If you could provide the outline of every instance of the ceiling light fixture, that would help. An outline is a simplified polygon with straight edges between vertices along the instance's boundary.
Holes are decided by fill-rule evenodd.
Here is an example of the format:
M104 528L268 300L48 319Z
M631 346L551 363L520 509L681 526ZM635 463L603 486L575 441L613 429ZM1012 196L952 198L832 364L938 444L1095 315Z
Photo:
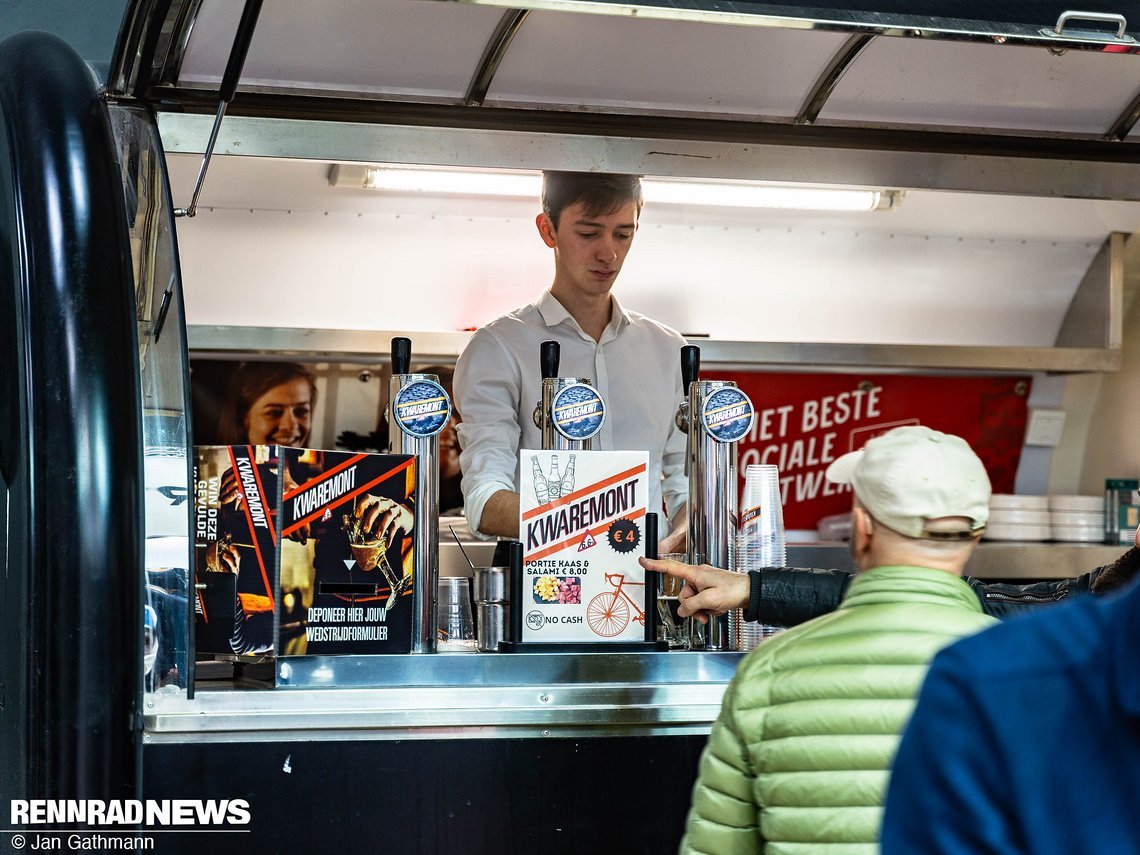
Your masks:
M903 193L897 190L837 189L747 182L678 180L647 178L642 181L644 199L651 204L673 204L712 207L768 208L858 212L890 209L897 205ZM376 167L335 164L330 168L329 181L331 186L408 193L491 196L538 199L541 191L541 174L529 172L493 172L458 169L392 166Z

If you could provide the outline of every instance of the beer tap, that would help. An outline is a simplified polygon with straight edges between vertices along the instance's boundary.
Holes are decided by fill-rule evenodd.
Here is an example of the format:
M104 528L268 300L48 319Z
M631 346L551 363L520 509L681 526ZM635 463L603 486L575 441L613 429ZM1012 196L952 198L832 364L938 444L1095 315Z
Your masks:
M438 536L439 500L439 434L450 421L451 403L436 374L410 373L411 343L407 337L392 338L392 375L389 385L389 452L416 456L416 492L415 523L413 536L414 562L412 653L435 653L437 637Z
M691 564L707 564L735 571L735 537L738 513L737 476L737 442L750 431L754 416L751 399L731 381L700 379L700 349L692 344L681 348L681 370L686 397L681 403L675 418L678 428L688 434L686 468L689 481L687 561ZM705 648L709 650L730 650L739 648L739 614L732 613L710 618L706 630Z
M558 341L546 340L540 346L540 359L542 382L541 397L531 416L541 432L543 450L591 450L593 437L599 432L605 420L605 403L588 378L559 377L560 347Z

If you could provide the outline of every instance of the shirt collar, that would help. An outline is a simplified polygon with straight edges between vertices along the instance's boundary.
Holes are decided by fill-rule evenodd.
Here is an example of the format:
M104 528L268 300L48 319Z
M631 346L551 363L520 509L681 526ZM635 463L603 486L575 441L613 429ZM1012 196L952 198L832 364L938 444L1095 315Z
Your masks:
M561 302L552 294L550 290L546 288L534 305L547 327L552 327L564 323L568 323L581 334L586 336L577 322ZM628 311L624 309L615 295L611 294L612 308L610 321L603 333L600 344L612 339L626 326L632 323L632 319Z

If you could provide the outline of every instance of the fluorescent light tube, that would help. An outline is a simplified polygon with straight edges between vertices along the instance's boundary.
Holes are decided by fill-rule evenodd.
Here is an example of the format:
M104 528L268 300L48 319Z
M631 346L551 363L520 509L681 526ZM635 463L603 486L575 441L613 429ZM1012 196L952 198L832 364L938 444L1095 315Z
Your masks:
M871 211L880 207L884 196L882 191L712 182L664 181L646 178L642 183L646 203L752 208L798 209L836 211Z
M642 183L645 201L655 204L679 204L710 207L766 208L841 211L866 211L887 209L896 206L902 191L883 190L836 189L742 182L677 180L646 178ZM420 193L432 195L460 195L491 196L538 199L541 192L541 174L520 172L493 172L458 169L439 169L396 166L370 167L335 164L330 170L329 181L331 186L360 188L400 193Z

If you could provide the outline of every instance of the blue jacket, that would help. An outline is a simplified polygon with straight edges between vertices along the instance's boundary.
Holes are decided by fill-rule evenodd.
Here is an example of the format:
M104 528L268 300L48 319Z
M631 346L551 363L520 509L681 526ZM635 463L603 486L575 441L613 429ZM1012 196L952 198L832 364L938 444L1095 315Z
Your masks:
M1140 590L1135 585L1120 596L1081 600L1007 622L954 645L936 656L897 755L889 787L881 841L884 855L1021 853L1069 855L1140 852Z

